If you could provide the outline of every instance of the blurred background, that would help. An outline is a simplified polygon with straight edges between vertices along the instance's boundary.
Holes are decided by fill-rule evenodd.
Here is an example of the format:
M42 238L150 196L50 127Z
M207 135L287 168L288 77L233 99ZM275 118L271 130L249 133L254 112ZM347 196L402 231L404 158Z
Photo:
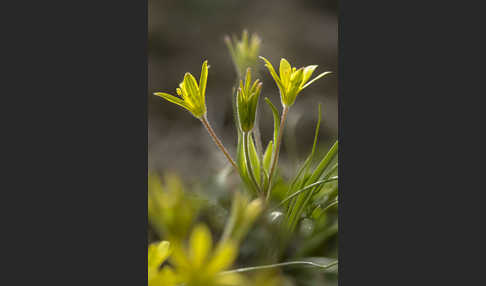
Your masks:
M337 139L338 119L337 85L338 27L338 9L337 0L302 0L296 1L266 0L149 0L149 30L148 137L149 170L160 173L175 172L181 175L186 182L207 177L227 165L224 157L215 146L199 121L183 109L151 94L155 91L164 91L175 95L175 89L182 80L185 72L191 72L198 80L203 60L208 60L210 66L206 96L209 120L231 154L235 155L236 141L236 132L233 122L231 103L232 90L236 77L230 55L224 42L224 36L236 34L239 39L244 28L262 38L261 55L269 59L277 70L280 58L284 57L294 66L319 65L315 75L328 70L335 73L316 82L300 94L290 112L281 157L282 165L294 165L307 155L311 147L317 115L317 104L322 102L323 112L319 141L325 150L329 143ZM278 89L262 63L258 77L263 81L262 98L267 97L281 110ZM264 145L271 139L273 128L272 115L266 104L261 103L259 109L261 113L260 124Z

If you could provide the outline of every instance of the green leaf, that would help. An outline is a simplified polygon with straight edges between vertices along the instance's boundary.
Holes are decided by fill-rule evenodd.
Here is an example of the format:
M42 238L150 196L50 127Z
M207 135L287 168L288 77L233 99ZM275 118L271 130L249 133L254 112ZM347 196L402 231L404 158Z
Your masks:
M246 189L251 191L254 193L252 194L257 194L257 190L254 187L250 177L249 176L248 171L246 166L246 162L244 148L243 139L244 141L243 134L238 126L239 133L238 131L237 155L236 159L238 167L239 174L246 187Z
M263 158L263 166L266 172L268 173L269 171L272 155L273 147L273 142L274 141L270 140L264 153Z
M252 135L250 135L249 138L250 143L249 146L250 154L250 159L251 163L254 173L256 179L259 184L261 183L260 176L260 165L259 158L257 153Z
M273 142L277 142L280 123L280 117L277 109L268 98L265 98L266 103L269 105L272 111L274 122ZM273 151L272 152L273 154Z
M304 183L304 178L308 175L307 173L310 166L312 162L315 152L317 144L319 132L321 121L321 104L319 104L318 107L318 119L315 130L313 145L310 153L297 173L297 174L292 182L288 192L287 193L288 195L289 191L294 191L294 192L298 189L302 188Z
M322 185L314 188L304 193L299 195L294 201L289 210L288 215L288 223L289 231L293 232L301 215L308 205L312 197L316 190L322 188ZM326 176L322 177L323 172L326 170L332 160L337 155L338 151L338 140L329 151L323 158L309 178L304 181L306 185L314 183L321 179L325 180L329 176L331 172L328 172Z
M311 183L317 180L318 180L334 158L338 153L338 141L336 141L333 145L329 151L323 158L314 171L311 176L307 181L307 183Z
M294 193L283 200L281 202L279 205L283 205L289 200L293 198L303 192L309 190L314 187L329 182L335 181L339 178L338 177L335 177L331 178L313 183L295 192Z

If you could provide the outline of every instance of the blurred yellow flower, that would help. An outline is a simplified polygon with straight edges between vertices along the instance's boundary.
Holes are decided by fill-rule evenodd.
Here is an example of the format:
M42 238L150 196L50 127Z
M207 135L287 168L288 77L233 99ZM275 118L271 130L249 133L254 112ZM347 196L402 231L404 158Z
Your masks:
M186 73L183 80L179 86L176 90L178 97L172 95L167 93L161 92L155 92L154 95L159 96L171 102L183 107L189 111L194 116L199 119L203 118L206 114L205 94L208 74L208 62L204 61L201 72L199 83L199 86L193 75L189 73Z
M176 285L176 277L172 269L168 266L163 267L160 271L159 267L166 261L170 254L170 243L167 241L161 241L163 242L155 243L151 244L148 248L148 286L171 286Z
M150 174L148 178L148 217L151 224L159 235L167 237L170 240L184 240L188 235L199 208L199 202L194 198L186 194L181 180L176 174L166 174L163 185L160 178L156 175Z
M172 254L169 259L174 266L178 283L182 283L186 286L225 286L240 285L244 282L243 278L240 274L234 273L223 275L219 275L219 273L229 268L233 263L237 256L238 245L235 242L228 240L221 242L213 249L213 242L211 234L208 228L205 225L201 224L195 227L189 239L188 247L180 243L175 244L173 250Z
M270 62L264 57L259 57L265 61L265 65L269 71L271 75L275 81L280 91L281 99L283 105L289 107L294 103L297 96L302 90L318 79L326 75L331 73L330 71L322 73L310 81L309 80L312 75L314 71L318 66L316 65L312 65L300 68L291 67L290 63L286 59L282 58L280 62L279 72L280 74L278 76Z
M242 34L241 40L238 40L236 36L231 37L227 36L225 38L225 42L229 50L234 64L239 78L241 78L248 67L255 69L257 68L257 62L261 44L261 39L256 34L252 34L250 38L247 30L244 30Z

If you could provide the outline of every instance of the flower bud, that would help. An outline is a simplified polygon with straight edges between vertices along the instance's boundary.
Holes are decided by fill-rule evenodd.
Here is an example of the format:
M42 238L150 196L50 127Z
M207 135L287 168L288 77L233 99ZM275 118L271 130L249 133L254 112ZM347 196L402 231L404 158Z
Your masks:
M251 85L251 69L248 67L245 79L245 83L242 81L240 81L240 86L237 92L237 110L239 122L240 127L243 132L248 132L252 130L254 125L256 115L256 111L261 90L262 86L258 79Z

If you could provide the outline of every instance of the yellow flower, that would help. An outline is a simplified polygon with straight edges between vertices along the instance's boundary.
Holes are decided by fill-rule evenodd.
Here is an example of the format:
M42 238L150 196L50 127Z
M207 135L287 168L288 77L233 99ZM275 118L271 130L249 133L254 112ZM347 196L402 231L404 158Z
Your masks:
M155 92L154 95L159 96L171 102L181 106L188 110L194 116L199 119L203 118L206 114L205 93L208 74L208 68L207 61L204 61L199 82L199 86L193 75L189 73L186 73L183 80L180 84L176 91L179 97L174 96L170 94L162 92Z
M312 65L304 67L298 69L294 67L292 68L288 61L282 57L280 64L279 71L280 75L277 75L272 65L268 60L263 57L259 57L265 61L265 65L269 71L276 83L280 91L281 99L283 105L289 107L294 103L297 96L302 90L318 79L332 72L326 72L322 73L310 81L309 80L312 75L314 71L318 66L316 65Z
M249 132L253 128L255 120L256 112L257 107L262 85L258 79L251 85L251 70L252 69L248 68L246 74L245 83L240 79L240 86L237 92L237 110L240 126L243 132Z
M213 243L210 231L205 225L201 224L195 227L190 237L188 247L179 243L174 246L174 250L170 258L170 262L175 266L178 283L182 283L186 286L219 286L242 285L243 278L238 274L234 274L220 275L221 272L229 268L233 263L237 256L237 243L227 240L220 243L213 249Z

